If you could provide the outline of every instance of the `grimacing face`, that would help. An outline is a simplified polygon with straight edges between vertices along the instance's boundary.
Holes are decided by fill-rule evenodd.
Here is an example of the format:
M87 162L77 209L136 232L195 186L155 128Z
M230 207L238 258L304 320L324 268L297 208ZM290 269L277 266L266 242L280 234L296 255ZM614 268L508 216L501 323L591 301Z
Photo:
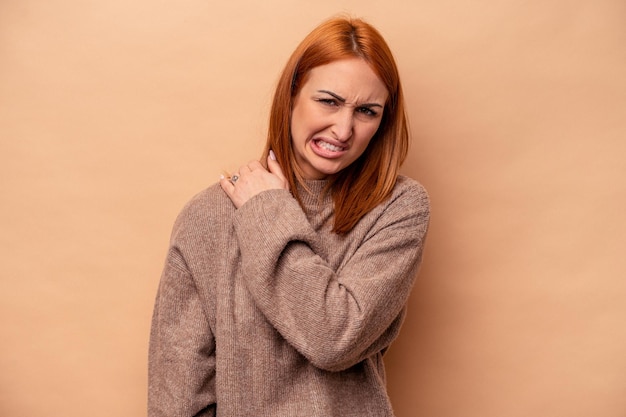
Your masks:
M305 179L316 180L339 172L351 164L362 155L380 125L388 96L388 92L385 86L367 63L362 58L348 58L313 68L308 74L308 78L295 98L291 118L291 139L296 161Z

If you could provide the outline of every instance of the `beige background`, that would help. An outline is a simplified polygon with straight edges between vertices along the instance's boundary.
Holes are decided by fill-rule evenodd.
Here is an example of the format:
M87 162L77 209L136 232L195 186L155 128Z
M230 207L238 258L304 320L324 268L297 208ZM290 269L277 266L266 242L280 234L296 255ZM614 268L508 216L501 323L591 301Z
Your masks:
M397 56L407 96L414 141L404 173L423 181L432 196L433 216L424 265L410 303L410 312L402 335L387 356L390 393L399 417L622 416L626 414L626 218L626 3L620 0L463 1L459 0L373 1L247 1L0 0L0 366L0 416L139 416L145 414L147 341L153 301L174 216L191 196L217 179L221 172L257 156L262 148L269 100L280 69L297 42L320 21L342 10L367 18L382 31Z

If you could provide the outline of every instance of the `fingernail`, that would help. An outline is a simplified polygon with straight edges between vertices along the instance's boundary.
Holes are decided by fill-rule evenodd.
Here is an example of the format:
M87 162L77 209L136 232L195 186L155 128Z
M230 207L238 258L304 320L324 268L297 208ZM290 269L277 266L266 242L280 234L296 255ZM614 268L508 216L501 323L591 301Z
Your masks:
M225 178L226 177L222 174L221 173L220 178L221 180Z
M269 154L270 158L275 161L276 161L276 157L273 151L271 150L270 149Z

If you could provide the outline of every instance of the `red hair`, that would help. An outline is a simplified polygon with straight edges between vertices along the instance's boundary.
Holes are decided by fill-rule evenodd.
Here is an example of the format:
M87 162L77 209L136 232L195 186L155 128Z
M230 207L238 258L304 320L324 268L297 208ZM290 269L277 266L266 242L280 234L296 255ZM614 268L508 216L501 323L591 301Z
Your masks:
M362 155L351 165L329 178L328 190L332 193L335 211L334 232L340 234L348 233L364 215L388 198L395 184L399 169L408 152L409 136L403 96L397 68L392 53L381 35L375 28L360 19L334 18L323 23L306 36L290 57L279 79L271 108L267 141L264 155L273 150L289 182L290 190L302 206L297 186L304 182L295 159L290 132L291 114L295 98L313 68L339 60L357 57L365 60L387 88L389 94L379 128Z

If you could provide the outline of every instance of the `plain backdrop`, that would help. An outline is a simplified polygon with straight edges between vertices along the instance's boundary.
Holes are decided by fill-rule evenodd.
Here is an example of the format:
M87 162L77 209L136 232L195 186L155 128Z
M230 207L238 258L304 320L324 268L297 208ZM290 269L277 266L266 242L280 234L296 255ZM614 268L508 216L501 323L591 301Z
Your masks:
M626 163L626 2L619 0L464 1L460 0L370 1L254 1L0 0L0 415L13 417L50 416L145 416L148 336L153 303L174 217L188 199L227 172L260 155L264 141L269 102L278 74L295 45L319 22L340 12L364 18L384 34L398 60L407 99L414 144L402 172L424 183L432 197L432 221L422 270L413 292L403 332L386 357L390 395L398 417L589 417L623 417L626 413Z

